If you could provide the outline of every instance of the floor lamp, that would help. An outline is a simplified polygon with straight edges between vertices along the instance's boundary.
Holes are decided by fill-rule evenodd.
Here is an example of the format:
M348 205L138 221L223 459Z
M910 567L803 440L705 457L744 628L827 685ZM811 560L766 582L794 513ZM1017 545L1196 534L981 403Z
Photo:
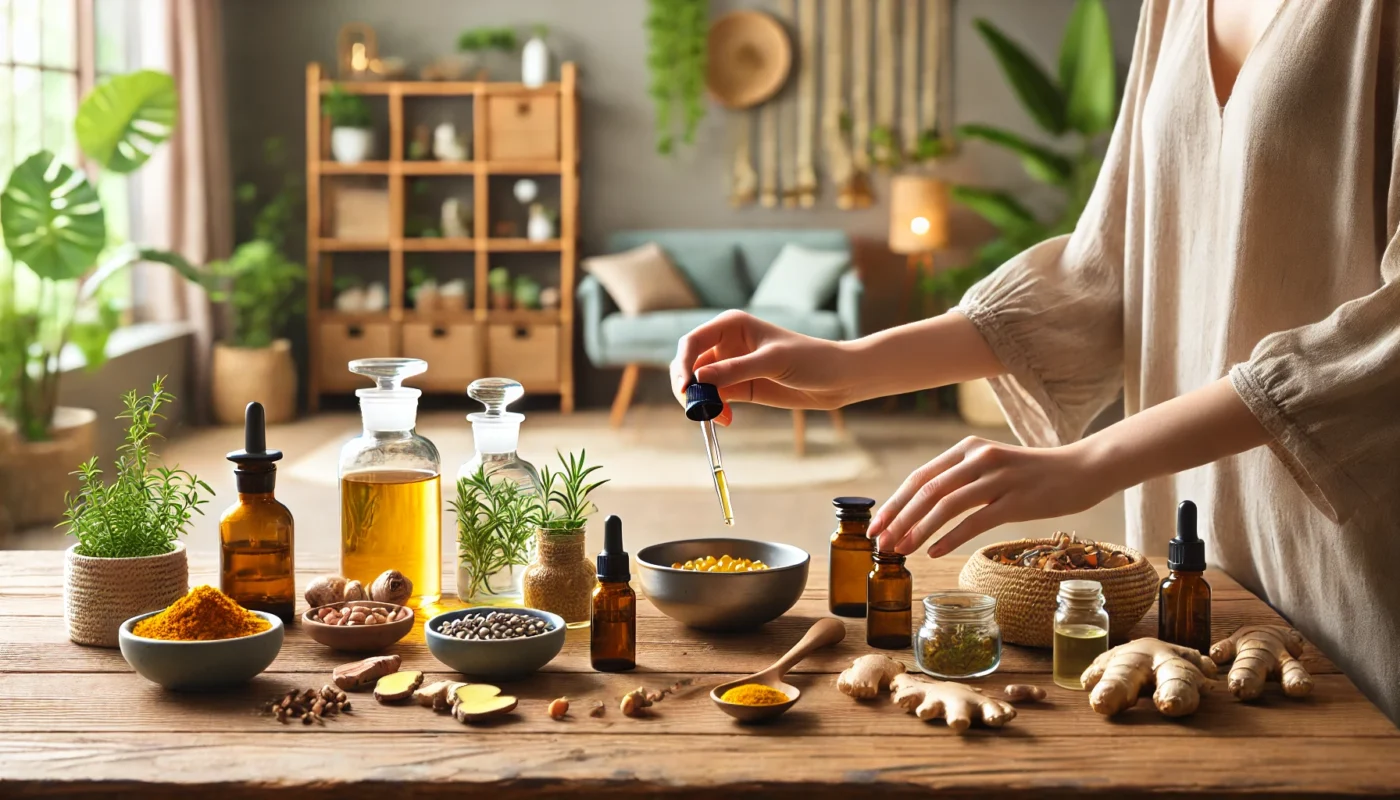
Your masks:
M903 174L893 177L890 188L890 215L889 248L895 253L905 255L907 262L902 295L907 300L899 319L901 323L911 321L916 315L911 304L917 302L915 292L920 275L925 273L931 277L934 270L934 252L948 245L947 219L948 195L946 183L931 176L920 174Z

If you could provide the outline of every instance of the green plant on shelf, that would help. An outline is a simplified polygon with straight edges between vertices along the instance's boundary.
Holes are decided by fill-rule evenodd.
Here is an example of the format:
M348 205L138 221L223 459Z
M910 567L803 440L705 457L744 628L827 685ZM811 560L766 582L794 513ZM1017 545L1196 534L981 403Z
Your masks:
M513 293L516 308L523 309L537 309L541 306L540 299L542 288L538 282L531 277L522 275L517 277L514 282Z
M510 293L512 289L512 282L510 274L507 268L502 266L498 266L489 270L487 278L488 286L493 293Z
M322 111L330 119L332 127L365 129L372 127L373 123L369 106L365 99L359 95L349 92L340 84L333 84L322 99Z
M557 453L563 469L556 471L547 466L541 470L540 475L545 497L539 510L539 526L546 534L573 533L581 530L587 525L587 518L597 511L596 505L589 499L592 493L609 481L605 479L589 483L588 477L602 468L598 465L588 466L586 462L586 450L581 450L577 455Z
M514 29L507 27L479 27L463 31L458 38L458 50L465 52L480 52L493 50L503 52L513 51L518 48L518 38Z
M510 480L491 480L483 465L476 473L458 480L456 499L448 502L457 517L458 539L458 557L469 579L469 585L458 589L462 597L472 597L486 592L490 578L503 569L528 564L530 542L539 523L539 499Z

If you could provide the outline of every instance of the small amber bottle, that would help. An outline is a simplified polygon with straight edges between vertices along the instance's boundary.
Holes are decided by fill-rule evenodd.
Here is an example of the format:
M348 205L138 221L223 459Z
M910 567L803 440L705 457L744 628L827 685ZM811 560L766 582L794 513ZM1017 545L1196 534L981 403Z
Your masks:
M221 558L220 589L245 608L273 613L289 624L293 620L295 602L294 531L293 518L289 510L274 498L276 462L282 458L281 451L266 449L264 409L258 402L251 402L245 409L245 449L228 453L227 458L234 463L238 502L226 510L220 520Z
M872 555L874 542L866 537L875 500L865 497L838 497L833 500L839 525L830 537L829 582L829 610L836 615L848 617L866 617L867 581L873 562Z
M614 672L630 670L636 668L636 594L630 586L630 559L623 547L621 519L614 515L606 518L604 547L597 557L598 583L593 593L590 630L592 667L597 671Z
M867 589L867 644L872 647L887 649L906 649L911 647L912 629L912 576L905 567L905 556L890 552L882 552L877 548L873 555L874 567L868 572Z
M1211 588L1202 575L1206 568L1205 547L1197 532L1197 509L1192 501L1182 501L1177 508L1177 536L1169 542L1168 564L1169 576L1161 582L1159 592L1159 620L1158 638L1171 643L1194 648L1203 654L1208 653L1211 645Z

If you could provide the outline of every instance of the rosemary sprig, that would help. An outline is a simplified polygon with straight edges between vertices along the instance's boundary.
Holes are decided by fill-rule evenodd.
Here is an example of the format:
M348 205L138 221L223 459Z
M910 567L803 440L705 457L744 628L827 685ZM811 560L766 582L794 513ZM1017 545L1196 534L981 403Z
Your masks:
M576 531L585 527L588 517L598 509L589 499L591 493L606 483L608 479L587 483L588 477L602 467L595 465L586 467L586 450L581 450L578 455L557 453L564 469L554 472L547 466L540 472L546 498L540 513L540 527L546 531L559 533Z
M470 577L470 584L463 588L466 597L472 597L485 592L490 577L504 568L528 563L530 541L539 521L539 501L533 492L525 491L512 480L490 480L483 465L477 472L458 481L456 499L448 502L457 515L459 558Z

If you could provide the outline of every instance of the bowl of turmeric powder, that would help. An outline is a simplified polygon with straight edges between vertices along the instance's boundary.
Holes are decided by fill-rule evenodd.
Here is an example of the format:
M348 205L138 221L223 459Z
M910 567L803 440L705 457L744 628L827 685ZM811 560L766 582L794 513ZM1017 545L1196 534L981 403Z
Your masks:
M245 609L219 590L210 586L197 586L166 609L138 615L124 622L119 629L119 645L123 657L138 674L165 688L175 690L196 690L217 688L245 683L270 666L278 654L284 639L284 625L278 617L270 613Z

